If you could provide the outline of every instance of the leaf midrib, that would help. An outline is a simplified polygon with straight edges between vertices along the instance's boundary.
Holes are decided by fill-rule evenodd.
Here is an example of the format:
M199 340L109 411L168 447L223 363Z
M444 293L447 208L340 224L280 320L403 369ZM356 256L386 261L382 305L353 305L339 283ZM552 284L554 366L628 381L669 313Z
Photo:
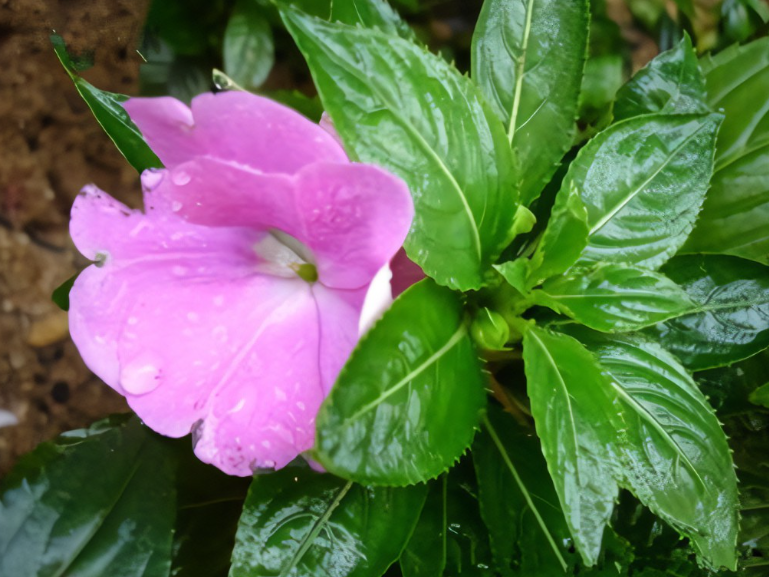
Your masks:
M698 134L708 126L707 122L703 122L697 129L684 139L682 143L677 146L651 175L634 190L632 191L612 209L601 218L589 231L590 237L601 229L634 199L666 168L685 146L689 144Z
M532 21L534 0L528 0L526 7L526 20L521 47L521 54L517 60L516 65L516 81L510 120L508 128L508 141L512 146L517 128L516 126L523 86L523 78L525 74L525 68L528 51L529 40L532 25Z
M611 385L618 393L634 410L642 419L651 425L653 429L657 431L683 461L685 465L697 480L708 495L711 494L709 488L702 478L694 465L678 444L663 427L649 412L646 408L642 405L619 384L619 381L613 373L609 372L612 376Z
M545 357L555 371L564 394L565 402L568 410L571 435L573 440L575 451L577 451L579 446L571 401L568 389L556 362L542 340L538 337L533 329L529 329L528 335L537 342L538 347L543 351ZM579 468L578 466L574 469L579 481Z
M81 554L87 547L104 524L122 498L125 492L132 482L141 465L141 461L140 457L145 448L147 442L145 438L141 444L135 455L135 460L133 465L117 495L104 514L79 547L52 577L60 577L66 573L77 560Z
M335 497L329 504L325 511L316 521L310 531L306 534L301 543L287 565L281 570L280 577L287 577L310 548L313 542L323 528L328 522L332 514L352 487L353 481L348 481L339 491Z
M388 398L397 392L409 383L430 366L435 363L463 338L467 332L467 328L464 321L446 343L419 366L411 371L394 385L385 391L372 401L362 407L350 417L344 420L344 424L354 421L378 406Z
M565 573L568 566L556 544L554 539L539 511L534 503L531 495L512 462L507 451L498 436L494 428L486 415L484 415L483 422L489 433L505 464L508 468L516 483L533 513L549 544L556 556Z
M464 192L452 173L441 158L408 119L403 117L398 111L399 107L395 105L381 93L375 84L367 82L367 86L374 96L380 99L385 105L394 118L414 137L416 141L433 160L448 179L452 187L455 191L461 202L470 224L477 256L482 261L482 249L479 230ZM327 58L346 70L352 76L360 80L370 80L367 78L361 78L359 70L350 67L346 61L335 53L331 54L327 53ZM372 30L366 30L367 35L379 33ZM388 39L389 43L393 39Z

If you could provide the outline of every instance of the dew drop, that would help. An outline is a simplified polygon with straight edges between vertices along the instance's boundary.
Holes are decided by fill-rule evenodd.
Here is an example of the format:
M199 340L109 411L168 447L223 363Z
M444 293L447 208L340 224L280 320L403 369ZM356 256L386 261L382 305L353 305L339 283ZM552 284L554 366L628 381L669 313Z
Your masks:
M172 178L173 183L178 186L183 186L187 184L191 181L191 176L186 171L182 170L178 170L173 173Z
M181 202L177 201L173 201L171 207L173 212L179 212L183 206Z
M189 321L193 322L197 322L199 319L199 315L196 313L191 311L187 313L186 317Z
M160 383L160 371L156 365L141 357L124 366L120 374L120 384L129 394L138 395L146 394L157 388Z
M172 273L176 276L183 276L186 274L187 270L184 266L177 265L172 267Z
M150 169L145 171L142 175L141 179L142 185L145 191L150 192L157 188L162 181L164 177L164 172L156 170Z

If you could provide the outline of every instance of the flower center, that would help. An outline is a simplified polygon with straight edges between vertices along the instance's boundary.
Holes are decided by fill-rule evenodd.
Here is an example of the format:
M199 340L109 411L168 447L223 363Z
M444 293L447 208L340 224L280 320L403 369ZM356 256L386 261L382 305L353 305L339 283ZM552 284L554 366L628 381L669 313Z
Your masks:
M286 278L291 278L296 276L309 283L315 283L318 279L318 273L311 251L302 243L293 237L279 230L272 230L252 247L259 258L257 270L263 273Z

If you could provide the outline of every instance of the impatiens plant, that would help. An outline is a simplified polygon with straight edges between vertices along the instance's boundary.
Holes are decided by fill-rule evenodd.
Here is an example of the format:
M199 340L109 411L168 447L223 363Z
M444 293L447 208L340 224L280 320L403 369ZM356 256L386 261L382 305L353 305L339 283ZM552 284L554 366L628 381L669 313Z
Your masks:
M687 33L621 86L607 109L582 123L593 80L585 77L590 25L588 0L485 0L473 37L469 77L422 45L398 13L381 0L336 0L329 4L282 0L273 8L305 58L327 116L320 126L282 105L241 90L196 96L189 107L172 98L130 98L99 91L78 76L60 39L54 38L57 54L101 124L142 177L144 211L130 209L88 185L72 207L71 237L92 264L55 296L60 303L68 294L71 334L89 368L127 399L136 416L116 416L43 445L20 461L0 489L0 576L122 575L129 576L559 576L766 575L769 570L769 393L769 41L765 38L698 58ZM391 304L384 286L391 276L399 294ZM217 70L218 86L238 87Z

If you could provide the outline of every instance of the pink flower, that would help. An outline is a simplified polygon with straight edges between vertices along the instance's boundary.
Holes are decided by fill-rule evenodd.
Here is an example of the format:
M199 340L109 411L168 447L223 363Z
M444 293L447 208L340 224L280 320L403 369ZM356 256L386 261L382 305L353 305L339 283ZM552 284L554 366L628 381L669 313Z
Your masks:
M280 468L313 445L315 414L358 339L363 303L375 276L386 277L387 265L404 241L413 216L413 205L406 184L378 167L350 162L333 137L295 112L269 100L242 91L195 97L190 108L173 98L131 99L124 106L166 168L142 174L145 212L130 209L92 186L86 187L73 206L70 232L79 252L96 263L81 273L70 295L70 332L87 365L105 382L127 398L129 404L149 427L166 436L179 437L192 432L197 456L230 474L248 476L257 468Z

